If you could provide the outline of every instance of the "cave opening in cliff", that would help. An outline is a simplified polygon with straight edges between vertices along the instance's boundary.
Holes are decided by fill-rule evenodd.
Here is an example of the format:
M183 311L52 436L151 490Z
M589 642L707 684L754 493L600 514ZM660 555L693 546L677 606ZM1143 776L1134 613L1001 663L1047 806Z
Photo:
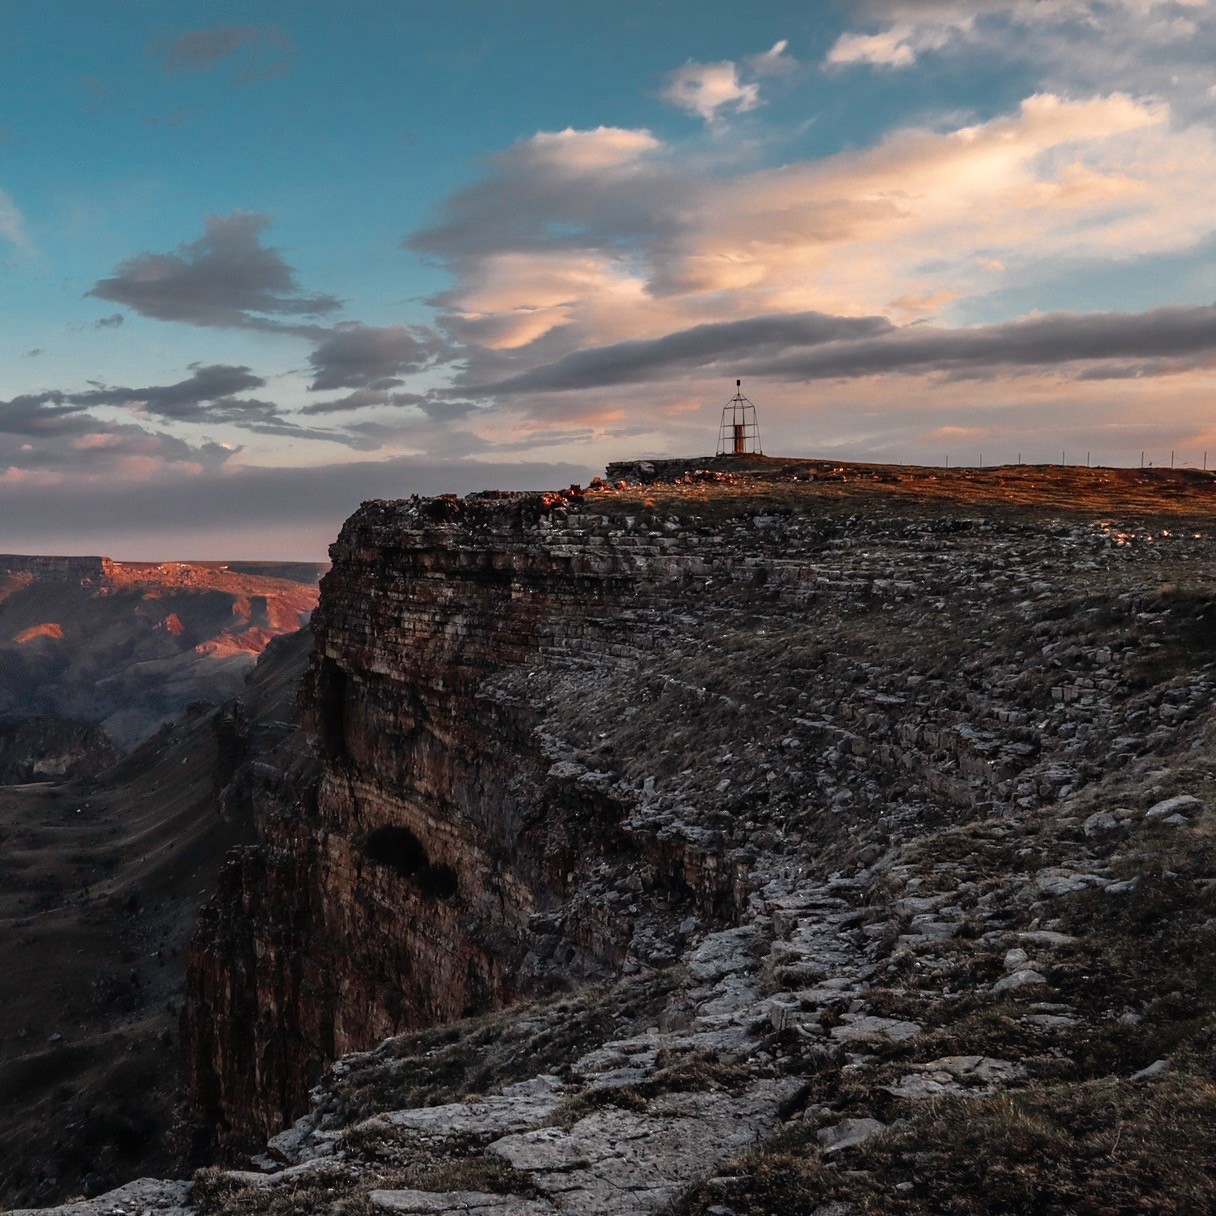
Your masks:
M423 895L428 899L445 900L455 897L458 892L458 880L455 870L450 866L441 864L427 866L417 873L415 881Z
M390 868L402 877L411 878L430 866L429 856L422 842L406 826L388 825L374 830L367 835L364 847L365 853L372 861Z
M401 825L387 825L370 831L364 842L364 852L369 859L392 870L401 877L412 881L424 898L436 900L452 899L458 892L458 880L455 870L447 864L432 864L426 848L412 831Z

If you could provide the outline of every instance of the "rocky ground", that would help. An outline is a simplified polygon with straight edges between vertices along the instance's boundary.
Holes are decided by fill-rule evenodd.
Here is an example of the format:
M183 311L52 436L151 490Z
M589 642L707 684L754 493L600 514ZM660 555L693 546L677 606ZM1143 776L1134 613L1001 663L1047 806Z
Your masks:
M620 476L679 478L546 497L531 528L614 578L635 560L646 592L611 601L522 660L486 670L478 695L501 711L526 704L551 785L598 798L645 861L604 853L565 895L534 912L523 970L561 969L573 925L626 925L617 978L402 1036L336 1061L312 1093L310 1111L240 1168L210 1168L183 1182L142 1182L61 1211L77 1216L431 1213L773 1216L1204 1213L1216 1210L1216 814L1212 690L1216 676L1213 481L1193 475L1055 472L976 475L784 465L754 475L633 468ZM657 856L728 876L717 902L698 901L659 872ZM394 506L408 529L428 504Z

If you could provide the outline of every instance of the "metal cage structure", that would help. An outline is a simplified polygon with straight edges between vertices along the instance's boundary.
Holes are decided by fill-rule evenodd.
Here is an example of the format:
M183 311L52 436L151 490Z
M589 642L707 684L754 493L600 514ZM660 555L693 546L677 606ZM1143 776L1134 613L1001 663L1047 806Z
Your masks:
M762 455L762 450L755 406L741 392L741 380L736 380L737 393L722 410L717 450L717 456L730 455L738 456L751 454Z

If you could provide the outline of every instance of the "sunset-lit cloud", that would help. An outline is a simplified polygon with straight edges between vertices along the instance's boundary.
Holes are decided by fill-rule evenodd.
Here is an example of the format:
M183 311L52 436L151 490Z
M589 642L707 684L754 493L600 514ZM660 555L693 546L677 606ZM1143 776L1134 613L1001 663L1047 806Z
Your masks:
M732 60L714 63L687 63L672 73L662 96L671 103L711 123L718 118L720 111L727 109L740 113L754 109L760 102L759 84L741 81L737 66Z
M506 365L496 351L550 363L567 352L588 348L587 359L604 362L606 345L684 331L695 325L809 310L830 314L924 316L990 284L993 275L1048 272L1063 259L1128 259L1183 250L1216 231L1216 205L1204 185L1216 172L1216 142L1208 129L1173 127L1167 106L1118 94L1076 100L1045 93L1027 98L1011 113L949 129L906 128L865 149L769 169L703 168L677 146L638 139L645 154L576 170L588 188L570 194L566 163L538 164L530 141L497 158L487 178L453 197L437 224L412 241L449 264L457 283L437 300L445 328L466 347L466 383L485 383ZM510 215L509 226L494 221L500 208ZM518 171L517 155L530 165L526 178Z
M1100 43L1108 33L1126 42L1164 44L1195 36L1197 18L1210 0L985 0L984 4L963 0L861 0L855 11L858 23L867 28L846 30L833 42L824 62L829 66L867 65L882 69L911 69L926 52L963 51L976 44L992 48L992 39L1011 27L1019 30L1023 39L1046 32L1058 40L1070 30L1084 33L1091 43ZM1006 53L1020 53L1016 43L1005 47Z

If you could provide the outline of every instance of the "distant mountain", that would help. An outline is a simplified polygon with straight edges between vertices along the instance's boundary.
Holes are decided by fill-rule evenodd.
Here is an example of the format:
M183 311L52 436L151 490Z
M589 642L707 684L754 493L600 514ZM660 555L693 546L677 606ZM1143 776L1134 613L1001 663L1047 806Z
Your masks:
M32 718L63 719L96 724L122 749L133 748L195 701L221 702L235 695L259 655L273 637L300 629L315 608L323 565L303 563L118 562L102 557L53 557L0 555L0 721L10 724ZM32 754L12 761L36 767L42 757ZM29 739L50 737L46 724Z

